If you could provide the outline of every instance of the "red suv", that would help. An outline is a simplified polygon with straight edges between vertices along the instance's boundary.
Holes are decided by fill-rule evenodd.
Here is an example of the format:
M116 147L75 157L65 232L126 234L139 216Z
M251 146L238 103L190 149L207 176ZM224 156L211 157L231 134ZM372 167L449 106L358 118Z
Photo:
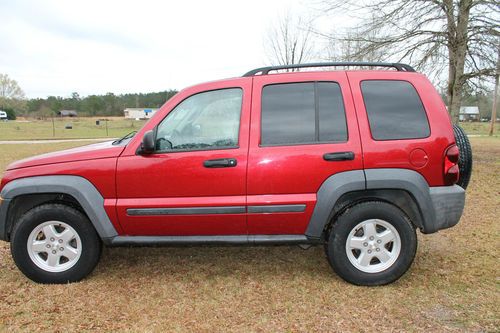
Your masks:
M345 280L358 285L378 285L390 283L403 275L412 263L417 247L416 228L426 234L457 225L464 207L465 189L470 175L470 148L466 136L457 128L465 160L460 160L453 128L445 104L428 79L407 65L392 63L321 63L259 68L240 77L197 85L183 90L167 102L138 133L117 140L39 156L16 162L8 166L0 185L0 239L10 242L14 261L22 272L34 281L45 283L63 283L81 280L91 272L99 260L102 244L113 246L133 245L238 244L261 245L294 244L305 245L323 244L331 266ZM371 70L318 70L326 66L359 66L376 68ZM306 67L317 70L297 71Z

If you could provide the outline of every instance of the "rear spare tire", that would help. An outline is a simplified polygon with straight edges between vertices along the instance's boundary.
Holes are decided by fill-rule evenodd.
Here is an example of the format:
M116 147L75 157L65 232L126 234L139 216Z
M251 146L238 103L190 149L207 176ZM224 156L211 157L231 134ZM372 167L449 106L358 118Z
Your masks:
M459 159L458 163L460 175L457 184L466 190L471 177L473 160L471 147L470 142L464 130L459 126L454 124L453 129L455 138L459 151Z

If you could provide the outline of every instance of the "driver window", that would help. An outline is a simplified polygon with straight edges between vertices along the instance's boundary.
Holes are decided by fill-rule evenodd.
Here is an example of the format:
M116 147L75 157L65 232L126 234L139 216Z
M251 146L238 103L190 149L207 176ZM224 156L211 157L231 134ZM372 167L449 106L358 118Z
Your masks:
M242 89L238 88L217 90L199 93L189 97L176 106L160 124L157 131L156 142L156 151L197 150L204 150L234 147L238 146L238 140L241 108L242 102Z

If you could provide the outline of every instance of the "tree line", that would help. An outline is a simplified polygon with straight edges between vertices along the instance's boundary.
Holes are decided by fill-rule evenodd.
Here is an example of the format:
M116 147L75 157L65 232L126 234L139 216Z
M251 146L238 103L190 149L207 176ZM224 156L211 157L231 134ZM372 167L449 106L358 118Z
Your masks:
M140 107L149 108L158 108L178 92L174 90L148 93L129 93L116 95L112 93L108 93L104 95L91 95L84 97L75 92L69 97L61 97L51 96L44 98L29 99L26 103L26 112L28 116L43 117L47 117L61 110L76 110L80 116L123 116L123 110L126 108Z
M123 116L123 110L126 108L141 107L148 108L158 108L163 105L166 101L176 94L177 90L170 90L158 92L146 93L129 93L116 95L112 93L108 93L104 95L91 95L82 97L76 92L72 93L70 97L50 96L46 98L40 98L26 99L23 91L15 80L4 74L0 74L0 110L6 111L9 119L16 119L17 116L22 116L40 118L46 118L54 116L61 110L76 110L79 116Z

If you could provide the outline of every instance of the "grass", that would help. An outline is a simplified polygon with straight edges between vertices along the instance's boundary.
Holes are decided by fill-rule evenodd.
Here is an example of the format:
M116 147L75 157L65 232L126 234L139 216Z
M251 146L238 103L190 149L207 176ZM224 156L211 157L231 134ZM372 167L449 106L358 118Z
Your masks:
M108 120L108 131L106 131L106 122L101 120L100 125L96 125L96 121L100 118L57 118L54 120L55 130L54 136L52 121L48 120L12 121L4 122L0 122L0 140L24 140L47 139L73 139L96 138L103 138L108 137L113 138L120 137L132 131L140 129L146 121L139 121L122 118L113 117ZM66 124L71 124L73 129L65 129Z
M461 122L460 125L466 132L467 134L472 135L488 135L490 127L490 123L488 122ZM495 125L495 136L499 136L500 127L500 123L497 122Z
M82 282L68 285L51 286L34 284L21 274L11 259L8 243L0 242L0 331L91 331L95 330L148 331L331 332L336 331L367 332L371 331L478 332L498 331L500 326L499 255L500 153L499 138L472 138L475 162L464 215L456 227L430 235L419 235L419 247L413 266L403 278L391 285L377 288L358 287L345 283L332 272L320 246L304 251L297 247L197 247L175 248L106 248L95 272ZM8 154L0 162L0 170L11 160L37 153L77 145L65 143L52 145L0 145L0 155Z

